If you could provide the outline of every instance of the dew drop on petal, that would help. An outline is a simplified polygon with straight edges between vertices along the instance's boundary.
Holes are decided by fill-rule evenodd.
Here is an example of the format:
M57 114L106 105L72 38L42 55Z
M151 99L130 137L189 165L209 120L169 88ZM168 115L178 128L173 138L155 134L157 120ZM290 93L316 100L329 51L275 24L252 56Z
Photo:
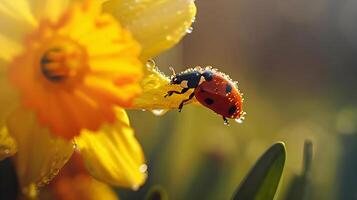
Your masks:
M148 168L146 164L144 164L139 167L139 171L142 173L146 173Z
M186 33L190 34L191 32L192 34L193 28L194 27L189 27L191 28L186 29Z
M148 69L152 69L156 67L155 61L151 59L149 59L148 61L147 59L146 65Z
M168 35L166 36L166 40L170 41L171 39L172 41L172 36Z
M4 152L6 154L10 154L10 150L9 149L5 149Z
M150 111L156 116L161 116L165 114L168 110L166 109L154 109Z
M139 185L133 185L132 188L133 191L137 191L139 189Z
M73 143L73 149L77 150L78 148L78 146L76 142L74 140Z

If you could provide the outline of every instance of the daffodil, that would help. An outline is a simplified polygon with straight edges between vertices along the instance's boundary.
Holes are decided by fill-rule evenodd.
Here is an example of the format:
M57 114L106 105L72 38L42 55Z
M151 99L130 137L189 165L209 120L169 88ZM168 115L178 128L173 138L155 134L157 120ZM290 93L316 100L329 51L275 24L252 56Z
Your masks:
M24 192L32 188L47 184L60 170L75 150L79 151L90 174L100 180L116 186L136 188L143 184L146 178L146 166L141 147L135 137L124 109L138 107L135 100L142 92L143 74L150 74L143 67L147 60L176 44L185 34L192 22L196 11L193 0L108 0L65 0L61 1L47 0L2 0L0 4L0 44L2 48L0 52L0 159L11 156L16 152L14 159L20 184Z

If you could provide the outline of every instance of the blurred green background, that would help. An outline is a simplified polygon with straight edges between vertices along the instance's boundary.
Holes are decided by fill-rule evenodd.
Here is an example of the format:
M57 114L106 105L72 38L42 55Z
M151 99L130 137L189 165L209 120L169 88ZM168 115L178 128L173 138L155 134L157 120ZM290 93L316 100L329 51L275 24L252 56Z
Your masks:
M148 112L138 111L129 111L129 115L137 136L143 146L149 166L149 180L138 192L119 190L121 199L141 199L152 185L160 185L167 190L169 198L173 200L186 199L205 199L210 200L229 199L238 185L261 154L275 141L285 141L287 150L287 160L279 190L278 199L284 199L288 187L293 176L300 173L302 169L303 144L305 139L310 139L314 145L310 199L357 199L357 167L357 66L357 11L357 0L269 0L223 0L219 1L197 0L198 14L191 33L175 48L155 59L160 69L170 75L168 67L172 66L178 71L191 67L211 65L230 75L233 79L238 81L240 89L244 94L244 110L248 113L243 125L231 121L231 126L225 126L221 117L201 106L190 105L185 107L181 113L174 109L160 118Z

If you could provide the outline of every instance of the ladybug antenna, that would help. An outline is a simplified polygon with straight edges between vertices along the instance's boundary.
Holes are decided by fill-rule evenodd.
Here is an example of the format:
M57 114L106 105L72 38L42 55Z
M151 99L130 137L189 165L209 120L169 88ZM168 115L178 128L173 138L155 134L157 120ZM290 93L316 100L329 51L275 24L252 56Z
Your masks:
M175 70L171 67L169 67L170 71L172 71L174 77L176 75Z

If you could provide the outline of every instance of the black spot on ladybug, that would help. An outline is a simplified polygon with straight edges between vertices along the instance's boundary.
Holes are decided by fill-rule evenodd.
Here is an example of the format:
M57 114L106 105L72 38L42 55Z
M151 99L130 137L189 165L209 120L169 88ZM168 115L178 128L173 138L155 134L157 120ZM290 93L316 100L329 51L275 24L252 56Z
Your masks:
M204 101L206 104L211 105L214 103L214 100L210 98L206 98Z
M207 92L203 89L200 89L200 92L205 93L203 92Z
M228 113L228 115L233 115L237 109L238 108L234 105L230 107Z
M226 87L226 93L230 93L232 90L232 88L230 84L227 84Z

